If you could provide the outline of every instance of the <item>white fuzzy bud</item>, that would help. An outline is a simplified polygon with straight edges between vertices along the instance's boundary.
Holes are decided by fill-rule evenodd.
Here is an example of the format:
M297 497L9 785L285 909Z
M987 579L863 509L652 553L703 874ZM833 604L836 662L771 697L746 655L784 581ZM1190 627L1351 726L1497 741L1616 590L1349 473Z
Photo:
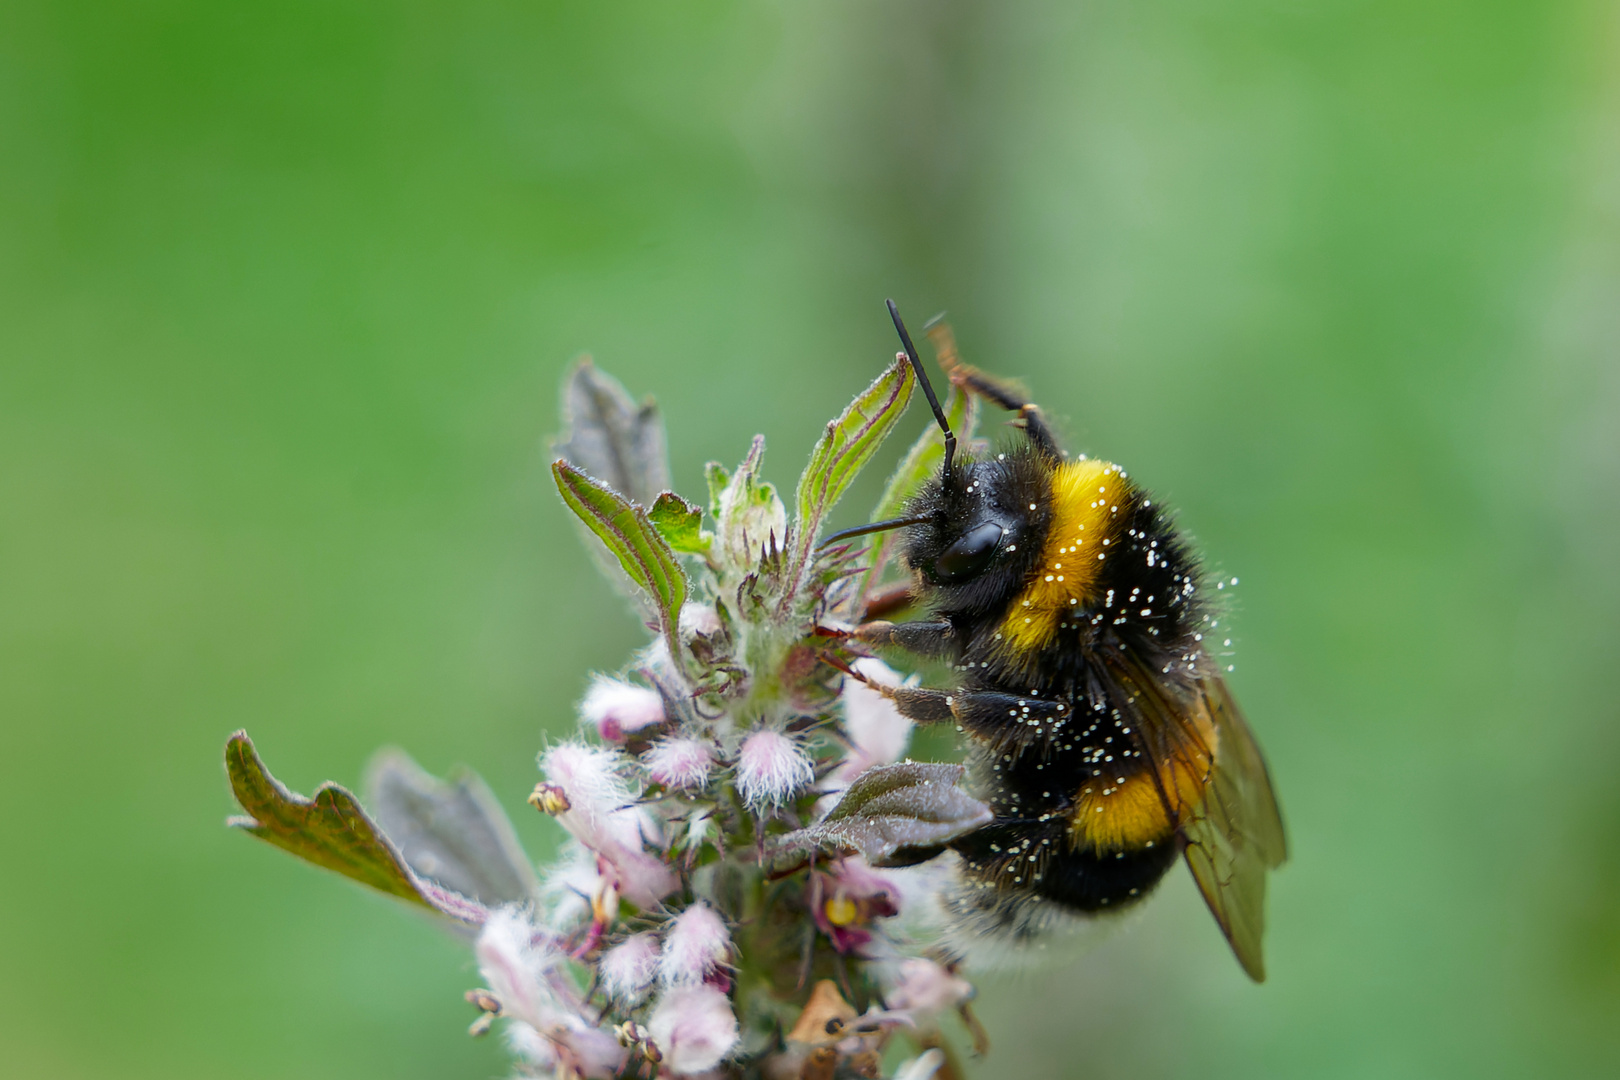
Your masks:
M787 735L767 729L754 732L745 738L740 749L736 770L736 787L747 803L756 810L784 803L810 784L814 777L813 763L803 749Z
M609 742L621 742L625 735L665 722L664 701L656 691L606 676L597 675L579 707L582 718L595 727L600 737Z
M730 934L722 917L706 903L700 901L688 907L673 919L666 933L659 964L659 976L665 987L701 982L726 960L730 947Z
M598 974L603 988L609 997L620 1003L631 1005L639 1003L653 984L659 968L660 948L656 935L648 931L634 935L603 953L598 963Z
M661 1054L666 1068L676 1074L702 1073L719 1065L738 1042L738 1024L727 996L715 986L701 984L677 987L666 992L658 1002L647 1022L648 1033Z
M565 793L568 809L556 814L556 818L577 840L609 862L616 874L619 893L639 907L650 907L679 884L673 870L643 848L647 841L658 842L661 830L644 808L635 805L633 796L623 777L631 759L619 749L563 742L547 750L540 761L548 779Z
M672 790L697 791L707 786L714 761L713 751L708 741L687 737L674 737L661 740L653 745L641 759L652 780Z

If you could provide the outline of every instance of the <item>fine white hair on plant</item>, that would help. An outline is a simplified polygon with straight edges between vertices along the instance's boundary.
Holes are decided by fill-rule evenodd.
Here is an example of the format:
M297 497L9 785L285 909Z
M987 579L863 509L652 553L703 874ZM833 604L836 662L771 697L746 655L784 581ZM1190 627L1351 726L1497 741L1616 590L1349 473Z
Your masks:
M739 1042L738 1022L725 992L713 986L700 984L672 988L663 994L653 1009L647 1024L649 1034L670 1070L677 1074L703 1073L718 1066Z
M603 989L613 1001L631 1005L638 1004L652 986L659 972L660 946L656 933L642 932L632 935L603 953L596 967Z
M738 790L747 804L757 810L783 804L806 788L814 778L814 765L804 749L792 738L778 731L762 729L745 736L739 751L736 767L736 782Z
M619 749L564 742L551 747L542 755L541 766L548 779L565 795L566 808L556 814L557 820L580 842L598 854L614 868L618 877L617 886L623 896L639 906L649 906L674 890L678 880L666 864L646 848L662 842L660 826L646 809L639 805L624 778L634 761Z
M500 1004L502 1013L513 1016L539 1031L564 1023L571 1010L567 998L559 995L555 969L564 957L550 944L548 934L534 924L526 912L514 906L500 909L490 914L474 946L480 973Z
M714 973L726 961L731 945L731 936L724 920L709 904L700 901L691 905L674 918L666 932L658 968L660 980L666 987L701 982Z
M699 791L707 787L714 764L714 750L707 740L684 736L675 736L658 741L641 758L651 780L673 790L684 791Z

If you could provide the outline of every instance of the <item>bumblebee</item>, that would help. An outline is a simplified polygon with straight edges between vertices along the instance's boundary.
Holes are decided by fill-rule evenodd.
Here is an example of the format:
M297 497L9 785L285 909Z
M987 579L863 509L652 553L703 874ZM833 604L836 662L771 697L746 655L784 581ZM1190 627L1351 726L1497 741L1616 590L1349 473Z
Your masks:
M979 457L957 453L956 440L893 301L888 302L895 327L945 439L942 469L911 500L904 517L840 534L898 529L900 552L912 576L911 598L927 615L910 622L867 621L853 632L858 640L948 661L959 675L953 689L875 687L917 724L954 724L969 740L969 781L994 812L993 822L949 845L960 857L960 880L948 904L961 936L983 942L1025 942L1058 923L1118 910L1140 902L1182 857L1243 968L1256 982L1264 979L1262 948L1266 875L1287 857L1284 830L1264 758L1208 647L1218 619L1195 554L1175 530L1171 514L1113 462L1065 455L1039 409L1012 388L942 354L951 384L1015 415L1016 443Z

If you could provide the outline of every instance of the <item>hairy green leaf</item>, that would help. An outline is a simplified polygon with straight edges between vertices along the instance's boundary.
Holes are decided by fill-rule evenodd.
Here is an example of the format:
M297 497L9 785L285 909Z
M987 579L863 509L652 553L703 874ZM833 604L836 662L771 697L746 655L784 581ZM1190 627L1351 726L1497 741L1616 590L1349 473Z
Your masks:
M418 904L469 925L480 924L487 913L484 905L416 875L399 851L346 789L331 783L321 784L312 800L289 791L268 772L245 731L232 734L226 746L226 766L233 793L247 815L231 817L227 823L314 864L411 903Z
M650 521L645 510L563 460L553 463L553 471L561 496L583 523L605 543L629 578L653 598L673 662L683 667L678 632L678 618L687 593L687 579L669 544Z
M675 551L703 555L711 548L713 536L703 532L701 525L703 510L671 492L666 491L660 494L648 513L649 519L658 531Z
M915 384L915 377L908 363L900 359L853 401L839 417L828 424L799 482L796 496L801 544L812 544L822 521L902 416Z

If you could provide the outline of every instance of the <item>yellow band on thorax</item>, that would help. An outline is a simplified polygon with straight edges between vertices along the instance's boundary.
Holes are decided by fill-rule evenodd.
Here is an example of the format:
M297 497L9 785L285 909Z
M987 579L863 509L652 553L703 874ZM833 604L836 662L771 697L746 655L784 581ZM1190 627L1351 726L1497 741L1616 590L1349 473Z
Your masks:
M1001 626L1002 651L1011 656L1026 655L1050 643L1065 615L1091 602L1092 593L1125 514L1125 500L1131 489L1122 469L1113 463L1091 460L1080 460L1062 464L1053 473L1051 519L1036 577L1014 601Z

